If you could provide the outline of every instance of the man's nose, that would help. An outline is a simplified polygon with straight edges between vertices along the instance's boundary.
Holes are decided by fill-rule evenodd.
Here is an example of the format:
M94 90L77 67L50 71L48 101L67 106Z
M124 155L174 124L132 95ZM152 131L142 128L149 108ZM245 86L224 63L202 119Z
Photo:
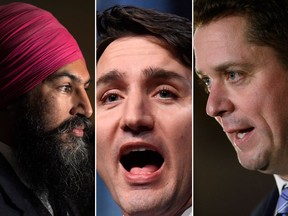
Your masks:
M92 116L93 110L87 93L85 89L81 89L76 92L73 100L74 100L72 109L70 110L70 114L73 115L82 115L87 117L88 118Z
M206 112L209 116L214 117L224 117L222 116L233 111L234 110L234 106L232 102L229 98L228 90L227 90L224 85L219 83L211 86L210 91L207 102L206 107Z
M154 118L152 113L153 113L151 105L149 102L149 96L146 95L142 96L138 95L135 97L127 98L124 107L121 122L121 129L125 131L130 131L130 132L138 134L142 132L148 131L153 129L154 125Z

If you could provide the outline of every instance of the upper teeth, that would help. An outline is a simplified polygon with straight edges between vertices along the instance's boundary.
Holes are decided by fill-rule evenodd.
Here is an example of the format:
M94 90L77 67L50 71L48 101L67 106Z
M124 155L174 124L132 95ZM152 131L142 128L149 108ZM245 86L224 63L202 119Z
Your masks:
M128 150L123 153L125 155L130 153L131 152L139 152L148 150L150 150L144 147L138 147L140 148L136 148Z
M132 152L139 151L145 151L147 149L143 147L141 148L131 150Z
M245 136L246 132L242 133L238 132L240 133L237 133L237 138L241 139Z

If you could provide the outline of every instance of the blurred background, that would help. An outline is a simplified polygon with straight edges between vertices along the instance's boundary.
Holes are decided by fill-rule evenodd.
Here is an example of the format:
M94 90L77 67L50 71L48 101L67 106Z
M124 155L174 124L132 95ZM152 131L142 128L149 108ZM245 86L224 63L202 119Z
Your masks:
M102 11L111 7L117 4L120 5L131 5L145 8L154 9L164 12L173 13L187 18L191 20L192 15L192 1L188 0L156 0L158 1L152 0L136 0L138 1L132 0L97 0L96 3L97 11ZM96 189L97 195L97 201L96 210L98 216L122 216L121 211L112 199L110 194L104 183L101 178L97 174L97 185Z

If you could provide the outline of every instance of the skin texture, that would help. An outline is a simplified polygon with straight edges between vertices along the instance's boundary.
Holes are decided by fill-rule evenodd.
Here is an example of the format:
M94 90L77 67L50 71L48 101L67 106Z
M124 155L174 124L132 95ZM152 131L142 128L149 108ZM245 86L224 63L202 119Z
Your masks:
M89 86L90 76L85 64L82 60L78 60L64 66L51 75L43 82L37 87L33 93L32 100L41 101L48 107L50 108L46 110L44 121L48 122L45 129L50 130L59 126L63 121L76 115L82 115L87 117L87 118L91 117L93 111L87 94L86 90Z
M29 98L27 102L31 108L35 107L36 111L39 104L44 107L40 114L43 122L45 122L45 126L44 130L47 131L53 130L66 120L78 115L82 115L88 118L92 115L93 112L86 90L89 86L90 76L83 60L77 60L64 66L51 75L34 89L29 94ZM23 114L21 111L22 107L18 107L18 102L10 105L5 109L0 110L0 118L8 124L1 124L0 128L3 133L1 136L1 140L8 145L12 145L13 141L15 124L17 124L17 119L21 118Z
M185 67L180 63L165 49L159 45L159 41L152 37L142 37L126 37L118 39L111 43L102 55L97 66L97 167L98 171L110 190L114 199L123 210L124 215L180 215L185 209L191 205L192 188L192 139L191 135L192 125L191 86L191 69ZM164 162L161 168L155 172L157 177L152 177L148 171L138 169L134 175L127 172L119 161L121 154L125 151L142 147L156 149L163 156Z
M287 172L288 152L287 142L288 114L287 108L288 102L287 93L288 70L279 62L273 49L269 47L255 45L248 42L245 37L245 30L247 27L246 18L235 16L228 17L219 19L209 23L196 29L194 40L196 73L201 78L208 89L209 93L206 109L207 114L216 119L222 127L227 136L232 143L237 153L239 161L245 168L271 174L278 174L283 178L288 179Z

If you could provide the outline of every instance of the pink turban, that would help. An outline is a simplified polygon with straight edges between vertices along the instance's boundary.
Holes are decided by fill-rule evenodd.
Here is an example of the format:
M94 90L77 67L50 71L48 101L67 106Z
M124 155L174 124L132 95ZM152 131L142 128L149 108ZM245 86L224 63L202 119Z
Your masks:
M82 54L75 40L65 27L62 26L52 14L47 11L25 3L12 3L0 7L0 108L12 103L20 96L30 91L34 88L46 78L60 68L67 64L79 59L83 59Z

